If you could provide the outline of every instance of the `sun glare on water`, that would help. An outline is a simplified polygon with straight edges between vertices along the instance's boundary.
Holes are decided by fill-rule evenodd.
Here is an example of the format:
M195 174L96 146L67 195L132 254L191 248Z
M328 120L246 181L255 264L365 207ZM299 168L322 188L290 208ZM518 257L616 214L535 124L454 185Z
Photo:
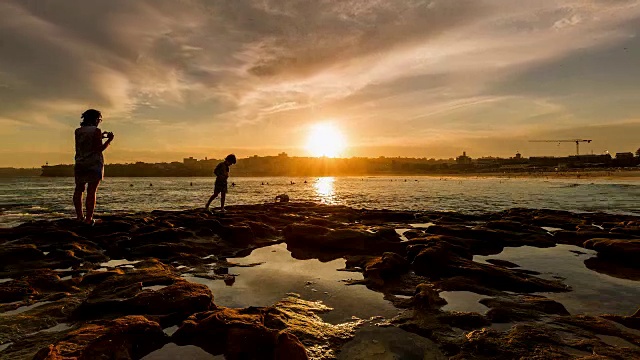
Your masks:
M312 156L321 157L336 157L342 155L346 145L346 139L340 130L333 125L328 123L320 123L313 125L310 129L306 145L306 149Z

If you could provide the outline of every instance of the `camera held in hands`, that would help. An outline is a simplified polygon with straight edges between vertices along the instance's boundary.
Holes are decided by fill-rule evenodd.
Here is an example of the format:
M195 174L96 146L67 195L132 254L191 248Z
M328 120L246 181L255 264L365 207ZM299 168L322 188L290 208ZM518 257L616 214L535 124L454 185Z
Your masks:
M108 138L113 137L113 133L111 132L104 131L102 134L102 138Z

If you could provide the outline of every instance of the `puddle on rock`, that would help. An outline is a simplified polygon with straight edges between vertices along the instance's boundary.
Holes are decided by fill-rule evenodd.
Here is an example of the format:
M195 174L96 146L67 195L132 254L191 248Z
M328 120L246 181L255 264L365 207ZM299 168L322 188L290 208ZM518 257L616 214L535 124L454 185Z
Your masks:
M597 337L605 343L611 346L616 347L625 347L633 349L640 349L640 347L634 344L633 344L626 340L619 337L607 335L602 335L598 334Z
M556 232L557 231L561 231L565 229L554 227L540 227L544 230L550 233Z
M395 230L398 235L399 235L402 242L408 241L408 239L405 235L404 237L404 233L412 229L408 228L396 228Z
M447 301L446 305L442 307L442 311L449 311L472 312L483 314L487 312L490 309L477 301L487 297L487 296L467 291L444 291L440 292L440 296Z
M8 343L0 344L0 352L1 352L6 349L14 343L11 342L6 342Z
M510 322L506 323L493 323L488 327L491 329L492 329L503 332L508 332L514 325L519 324L516 322Z
M593 356L593 353L591 353L573 348L566 346L561 346L560 349L564 350L567 354L571 355L577 358L592 356Z
M541 273L538 277L554 280L558 277L562 279L562 282L571 287L572 291L561 293L538 293L563 304L571 314L581 314L596 315L606 313L624 315L632 315L638 308L638 298L640 298L640 283L636 281L614 277L591 270L586 267L584 261L596 255L594 251L575 246L561 244L550 248L540 248L525 246L514 248L510 247L506 248L498 255L484 256L474 256L474 261L486 263L486 259L491 258L510 261L519 264L524 269L537 271ZM570 251L580 251L578 254Z
M30 310L34 308L42 306L53 302L51 301L46 301L42 302L38 302L31 305L22 306L16 309L2 313L0 313L0 316L8 316L20 314Z
M106 262L100 264L101 267L118 267L124 265L132 265L137 263L141 261L131 261L124 259L119 259L117 260L110 260Z
M431 222L427 222L429 223L416 223L408 224L414 228L420 228L425 229L435 225L435 223Z
M179 346L173 343L169 343L161 348L141 358L141 360L170 360L174 359L197 360L223 360L226 358L222 355L213 355L196 346L191 345L183 346Z
M140 289L143 290L141 291L148 290L156 291L164 288L168 286L166 285L155 285L151 286L144 286Z
M49 328L45 329L34 332L27 335L32 335L43 332L44 333L62 332L72 328L71 324L65 323L61 323Z
M169 336L171 336L178 330L179 326L175 325L164 329L163 328L163 332Z
M229 307L270 306L284 298L289 293L298 293L302 299L314 301L319 300L335 310L320 315L324 321L334 324L352 320L352 316L365 319L375 316L394 317L399 311L391 303L383 299L383 294L372 291L361 285L348 285L343 281L351 279L359 280L363 278L361 273L338 271L345 268L346 262L343 258L327 262L321 262L317 259L303 260L292 258L284 243L256 249L245 258L230 258L226 261L241 264L263 263L252 267L229 267L229 273L237 274L234 284L227 286L223 280L212 280L186 275L182 275L189 281L207 285L214 295L216 304Z
M366 360L370 359L391 360L399 359L406 360L443 360L447 359L434 342L426 338L403 330L395 327L385 327L367 326L358 330L354 338L345 344L338 355L336 359L355 360Z
M13 281L13 279L9 278L2 278L4 279L0 279L0 283L4 283L6 282Z

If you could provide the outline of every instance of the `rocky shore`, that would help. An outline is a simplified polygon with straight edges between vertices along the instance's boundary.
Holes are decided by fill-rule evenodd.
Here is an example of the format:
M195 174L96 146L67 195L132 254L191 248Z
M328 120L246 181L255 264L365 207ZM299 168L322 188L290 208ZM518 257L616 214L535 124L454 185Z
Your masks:
M360 285L384 295L398 309L399 315L376 323L377 327L389 327L435 343L434 350L420 359L570 359L640 359L640 312L589 315L570 313L563 304L550 298L550 294L576 291L559 278L549 278L505 260L476 261L478 257L501 253L506 248L523 247L550 248L562 243L598 252L584 262L588 269L611 277L640 281L640 218L631 216L522 209L478 215L443 212L416 212L357 209L308 203L285 203L230 207L225 214L212 214L199 210L154 212L102 217L101 223L89 228L71 220L29 222L10 229L0 229L0 359L141 359L166 346L194 346L212 355L223 355L228 359L317 359L350 358L357 352L349 342L368 320L355 319L341 324L326 323L320 315L332 310L321 302L304 299L295 294L283 294L282 300L268 307L231 308L216 304L216 296L208 286L188 280L196 278L223 282L232 287L237 278L227 270L238 266L227 259L249 255L254 249L284 243L295 259L346 260L346 271L362 273L362 280L351 281L344 291ZM445 291L481 294L485 313L446 310Z

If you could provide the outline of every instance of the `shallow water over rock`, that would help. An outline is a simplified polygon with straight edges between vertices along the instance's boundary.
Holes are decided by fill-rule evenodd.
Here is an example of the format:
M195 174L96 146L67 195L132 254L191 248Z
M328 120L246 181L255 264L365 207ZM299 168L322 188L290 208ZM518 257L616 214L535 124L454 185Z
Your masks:
M389 360L403 359L404 360L441 360L448 359L442 353L434 342L424 337L419 336L394 327L366 327L359 330L355 337L342 348L340 353L337 358L340 360L366 360L370 359Z
M49 301L44 301L42 302L37 302L33 304L19 307L16 309L12 310L2 313L0 313L0 316L8 316L20 314L28 311L37 307L39 307L53 302Z
M137 263L141 261L131 261L124 259L119 259L117 260L110 260L106 262L100 264L100 266L105 267L117 267L125 265L132 265Z
M400 312L391 303L383 299L383 295L368 289L361 285L346 285L345 280L359 280L363 278L361 273L337 271L344 268L346 262L343 258L323 263L317 259L299 260L292 257L285 244L278 244L254 250L250 255L242 258L227 258L229 262L245 265L262 263L251 267L229 267L227 273L237 275L232 285L226 285L224 281L204 279L188 275L183 276L190 281L207 285L213 292L216 304L229 307L270 306L285 297L289 293L296 293L306 300L319 300L334 310L320 316L329 323L339 323L350 320L354 316L360 318L369 318L375 316L391 317Z
M640 282L611 276L591 270L585 266L585 260L592 258L596 255L595 251L569 245L558 245L550 248L539 248L527 246L505 248L500 254L488 256L474 256L474 260L485 263L487 259L497 259L510 261L519 265L523 269L540 272L539 277L547 279L559 279L572 288L572 291L564 293L543 293L542 295L562 303L571 314L585 314L596 315L606 313L625 315L633 314L638 308L640 296Z
M474 312L482 314L489 310L486 306L478 302L480 299L487 298L487 296L468 291L444 291L440 292L440 296L447 301L447 304L442 307L442 310L447 311Z
M0 344L0 352L1 352L6 349L14 343L11 342L6 342L8 343Z
M198 360L223 360L226 358L222 355L213 355L196 346L190 345L184 346L180 346L170 343L161 348L143 357L141 360L169 360L173 359Z

